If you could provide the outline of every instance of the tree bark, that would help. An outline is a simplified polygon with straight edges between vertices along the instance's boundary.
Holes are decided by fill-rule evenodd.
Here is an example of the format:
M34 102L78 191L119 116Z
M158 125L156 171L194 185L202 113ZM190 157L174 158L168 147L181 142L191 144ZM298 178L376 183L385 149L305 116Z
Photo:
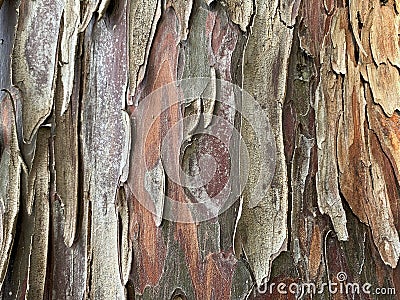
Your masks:
M107 0L0 0L0 105L1 109L0 154L0 297L6 299L397 299L394 291L400 292L400 201L400 51L399 40L400 2L396 0L335 1L297 0L268 1L264 0L151 0L147 1ZM354 293L345 290L352 284L371 288ZM315 286L316 291L298 290L302 285ZM336 283L338 291L328 290L327 283Z

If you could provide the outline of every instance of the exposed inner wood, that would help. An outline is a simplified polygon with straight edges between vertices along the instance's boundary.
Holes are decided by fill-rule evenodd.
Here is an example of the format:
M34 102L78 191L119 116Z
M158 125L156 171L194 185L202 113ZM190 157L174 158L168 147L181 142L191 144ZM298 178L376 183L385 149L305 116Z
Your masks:
M344 272L350 282L400 290L400 43L400 1L394 0L378 1L302 0L165 0L136 1L120 0L0 0L0 298L7 299L248 299L284 299L278 291L262 292L275 284L338 282L337 273ZM328 299L348 299L343 295L332 296L326 288L321 297ZM363 295L359 299L376 299Z

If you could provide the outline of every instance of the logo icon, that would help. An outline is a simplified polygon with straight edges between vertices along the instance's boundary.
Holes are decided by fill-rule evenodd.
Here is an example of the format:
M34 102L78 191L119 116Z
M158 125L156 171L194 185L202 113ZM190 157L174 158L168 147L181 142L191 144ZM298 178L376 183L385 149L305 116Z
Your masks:
M275 140L266 113L252 96L235 84L214 78L190 78L174 82L160 87L142 99L131 116L133 148L131 159L131 171L129 185L136 199L154 214L156 224L160 226L162 219L187 223L205 221L217 217L239 199L244 189L248 189L248 205L253 208L262 200L262 193L270 186L275 170ZM261 174L258 167L261 163L271 172Z

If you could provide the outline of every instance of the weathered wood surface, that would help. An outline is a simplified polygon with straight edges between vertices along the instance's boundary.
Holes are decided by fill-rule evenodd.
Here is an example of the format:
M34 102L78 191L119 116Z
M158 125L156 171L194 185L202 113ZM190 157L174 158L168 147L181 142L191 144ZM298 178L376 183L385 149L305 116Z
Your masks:
M296 299L296 295L262 292L273 284L338 282L337 273L346 272L348 282L400 289L400 208L400 48L399 44L400 4L397 0L341 1L337 0L227 1L180 0L160 1L0 0L0 96L1 102L0 161L0 297L10 299ZM330 294L326 288L322 294L313 295L313 299L353 299L344 293ZM354 299L398 299L394 295L384 296L359 294ZM248 115L266 114L270 123L247 120ZM236 196L228 206L220 203L228 194ZM245 185L240 179L244 173L249 176ZM201 175L207 180L198 185ZM251 96L259 106L252 106ZM201 77L206 81L189 81ZM272 136L274 150L268 140ZM243 189L241 196L234 194Z

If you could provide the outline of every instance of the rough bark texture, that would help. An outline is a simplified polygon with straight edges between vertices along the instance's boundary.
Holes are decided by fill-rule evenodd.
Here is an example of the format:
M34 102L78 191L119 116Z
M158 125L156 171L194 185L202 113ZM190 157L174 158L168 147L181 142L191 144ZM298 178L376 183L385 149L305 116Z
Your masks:
M397 295L374 295L376 287L400 289L400 183L400 2L396 0L275 0L167 0L163 1L93 0L0 0L0 298L11 299L295 299L302 296L268 289L274 284L313 283L319 288L329 281L340 283L344 272L349 283L372 284L371 294L321 293L303 295L303 299L398 299ZM214 172L199 185L197 180L203 168ZM256 116L265 114L270 122L264 122ZM231 194L234 201L222 203Z

